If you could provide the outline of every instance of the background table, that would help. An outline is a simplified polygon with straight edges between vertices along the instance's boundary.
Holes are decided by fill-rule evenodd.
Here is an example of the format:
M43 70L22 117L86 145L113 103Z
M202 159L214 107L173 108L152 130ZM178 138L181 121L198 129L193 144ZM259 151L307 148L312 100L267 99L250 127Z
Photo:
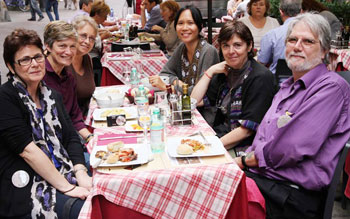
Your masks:
M329 66L327 67L331 70L336 71L345 71L350 70L350 49L337 49L331 48L329 56L330 62Z
M136 67L138 63L142 63L143 71L141 78L159 74L161 70L168 60L162 51L160 51L159 56L156 56L151 54L147 55L143 55L139 58L132 57L128 60L118 60L113 57L109 58L114 55L118 56L123 54L123 52L111 53L105 53L101 59L101 63L103 68L101 80L101 86L115 85L122 84L127 84L124 78L123 71L124 67Z

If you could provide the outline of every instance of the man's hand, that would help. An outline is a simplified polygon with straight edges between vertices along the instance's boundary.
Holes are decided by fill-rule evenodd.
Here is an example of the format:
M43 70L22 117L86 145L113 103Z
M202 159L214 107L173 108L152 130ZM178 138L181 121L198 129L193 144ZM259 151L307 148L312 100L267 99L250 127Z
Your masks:
M141 11L145 11L145 4L144 0L143 0L140 5L140 7Z
M254 151L250 152L246 155L245 162L248 168L249 167L258 167L258 161L255 156ZM240 168L243 169L244 167L242 163L242 157L238 157L234 158L235 161Z

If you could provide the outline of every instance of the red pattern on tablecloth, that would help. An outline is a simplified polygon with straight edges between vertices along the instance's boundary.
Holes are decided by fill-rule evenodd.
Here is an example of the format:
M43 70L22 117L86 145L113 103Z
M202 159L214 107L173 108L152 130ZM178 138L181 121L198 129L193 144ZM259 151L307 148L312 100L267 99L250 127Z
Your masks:
M330 53L330 60L329 69L332 70L336 70L338 63L342 63L343 67L346 69L350 70L350 49L337 49L331 48Z
M215 48L219 50L220 49L220 45L219 44L218 39L220 28L212 28L213 32L212 30L212 44ZM203 28L202 32L201 32L205 39L208 40L208 33L207 28Z
M129 208L154 218L224 218L229 208L242 177L243 173L237 166L232 164L210 165L162 170L135 172L112 174L95 174L93 178L93 189L92 194L87 198L78 218L90 218L92 205L91 202L92 197L96 195L102 195L109 201L121 206Z
M158 75L163 67L167 62L168 60L164 54L164 53L160 51L161 55L162 56L152 57L147 57L141 56L140 58L136 59L131 58L128 60L117 60L109 59L108 57L112 54L123 54L121 53L105 53L101 59L101 63L103 67L108 68L111 73L122 82L126 85L128 83L124 80L123 69L126 66L132 67L136 67L138 63L142 63L143 72L141 75L142 78L154 75Z

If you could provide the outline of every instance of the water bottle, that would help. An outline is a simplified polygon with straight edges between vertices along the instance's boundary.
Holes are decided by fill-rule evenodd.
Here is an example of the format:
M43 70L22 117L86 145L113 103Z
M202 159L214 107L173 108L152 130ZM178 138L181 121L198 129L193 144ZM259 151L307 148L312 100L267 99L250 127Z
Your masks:
M131 70L130 77L130 82L133 87L135 87L138 83L139 85L140 80L139 75L136 68L134 66Z
M110 16L109 14L110 18L110 21L114 21L114 11L112 7L110 10Z
M141 83L141 86L140 84L136 93L135 100L136 105L141 107L146 106L144 107L148 107L149 103L148 102L148 98L146 92L146 90L145 90L143 85Z
M160 115L160 109L158 108L154 108L153 111L152 117L151 117L150 136L150 142L152 153L160 153L164 151L165 142L164 135L164 124L162 119Z

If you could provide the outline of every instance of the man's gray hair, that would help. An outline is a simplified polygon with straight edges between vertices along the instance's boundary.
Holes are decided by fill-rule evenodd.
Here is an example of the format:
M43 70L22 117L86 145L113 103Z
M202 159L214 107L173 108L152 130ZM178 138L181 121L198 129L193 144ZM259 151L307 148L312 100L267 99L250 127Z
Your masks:
M326 54L325 60L323 60L325 64L326 63L328 62L327 58L331 43L331 35L330 26L327 20L322 16L316 13L308 12L309 13L304 13L299 15L293 19L290 23L288 27L286 38L286 42L292 31L292 30L297 23L302 22L308 26L311 30L311 31L316 37L320 42L321 48Z
M302 0L280 0L280 10L283 11L286 16L290 17L294 17L298 15L301 11L302 7Z

